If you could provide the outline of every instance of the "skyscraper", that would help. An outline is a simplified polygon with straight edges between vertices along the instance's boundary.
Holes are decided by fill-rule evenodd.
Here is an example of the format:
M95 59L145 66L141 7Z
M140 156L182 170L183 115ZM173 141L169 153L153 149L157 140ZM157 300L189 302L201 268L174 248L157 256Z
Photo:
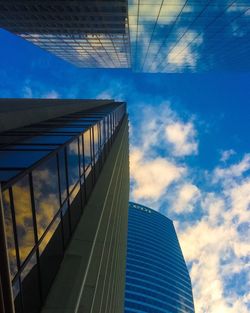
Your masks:
M130 203L129 208L127 255L126 286L125 303L125 313L145 312L164 313L194 313L194 309L191 282L174 227L171 220L159 213L139 204Z
M129 23L131 47L131 54L132 66L135 71L142 72L160 72L164 73L179 72L199 72L215 70L232 70L245 71L250 69L250 62L248 56L250 52L249 39L250 41L250 4L249 0L215 0L211 1L205 0L129 0Z
M128 146L128 126L125 102L80 100L0 99L0 178L1 184L0 201L0 295L1 313L36 313L43 307L43 312L70 312L91 312L123 312L128 199L129 187Z
M163 73L182 72L199 72L215 70L232 70L245 71L250 69L250 62L248 56L250 52L249 42L250 38L250 5L249 0L149 0L88 1L50 0L16 1L0 0L0 26L20 36L67 61L80 67L130 68L138 72L159 72Z
M130 55L127 12L127 0L111 1L71 1L67 0L62 1L52 0L48 1L40 0L35 0L31 1L0 1L0 27L4 28L14 33L48 51L69 62L77 66L91 68L95 67L104 68L126 68L130 67Z

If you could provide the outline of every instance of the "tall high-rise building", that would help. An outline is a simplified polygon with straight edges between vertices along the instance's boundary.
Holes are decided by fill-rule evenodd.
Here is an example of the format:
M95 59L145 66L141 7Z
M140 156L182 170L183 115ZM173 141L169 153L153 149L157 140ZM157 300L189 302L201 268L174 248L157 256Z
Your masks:
M125 269L129 180L128 151L128 123L125 103L107 100L80 100L0 99L0 180L1 184L0 205L0 311L6 313L27 313L44 312L105 312L122 313L124 304Z
M130 203L129 208L128 230L127 253L126 285L125 304L125 313L146 313L150 312L159 313L194 313L194 308L191 282L174 227L172 221L163 215L151 209L139 204Z
M36 0L30 1L26 0L18 1L0 0L0 26L30 41L44 49L80 67L130 68L138 72L159 72L163 73L182 72L198 72L216 70L236 70L245 71L250 69L250 62L249 58L250 48L249 44L250 36L250 0L116 0L103 0L93 1L81 0L77 1L61 0Z
M95 1L72 1L66 0L60 1L56 0L8 1L4 0L0 2L0 27L4 28L14 33L48 51L69 62L79 67L96 68L126 68L130 67L130 55L127 12L127 0Z
M142 72L159 72L163 73L180 72L198 72L215 70L220 71L238 70L239 71L249 71L250 67L250 62L249 58L250 48L249 44L250 36L250 0L134 0L129 0L129 23L131 47L131 54L132 66L135 71Z

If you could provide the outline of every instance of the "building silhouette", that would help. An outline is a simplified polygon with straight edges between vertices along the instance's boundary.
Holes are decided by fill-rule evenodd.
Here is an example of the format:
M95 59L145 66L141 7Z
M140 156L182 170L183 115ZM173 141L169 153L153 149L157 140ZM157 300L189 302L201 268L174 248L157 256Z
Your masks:
M129 207L127 254L126 284L125 303L125 313L139 312L170 313L194 313L194 308L191 282L174 227L172 221L163 215L144 206L137 204L131 202Z
M108 100L8 99L0 99L0 180L1 184L0 201L0 311L6 313L28 313L45 312L123 312L124 300L127 218L129 186L128 149L128 123L125 103Z

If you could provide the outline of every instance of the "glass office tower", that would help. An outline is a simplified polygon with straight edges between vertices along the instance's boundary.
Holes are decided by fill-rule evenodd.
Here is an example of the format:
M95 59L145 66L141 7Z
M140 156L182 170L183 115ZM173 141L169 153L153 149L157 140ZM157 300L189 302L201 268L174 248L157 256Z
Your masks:
M48 51L69 62L79 67L96 68L94 67L107 68L126 68L130 67L130 60L127 9L127 0L112 1L88 1L82 0L80 1L36 0L30 1L0 1L0 27L4 28L14 33Z
M84 312L104 312L104 308L111 312L123 312L128 197L129 189L128 145L128 129L125 103L112 101L64 100L0 99L0 175L1 189L0 198L1 202L0 211L0 294L1 312L31 313L40 312L42 307L45 312L53 310L79 312L84 308Z
M128 0L129 4L129 23L131 47L131 54L132 66L135 71L142 72L159 72L163 73L180 72L196 72L216 70L229 70L248 71L250 68L250 62L249 58L250 48L249 44L250 36L250 0L215 0L211 1L207 0Z
M110 0L87 1L51 0L14 1L2 0L0 4L0 26L20 36L67 61L80 67L130 68L138 72L159 72L163 73L190 72L199 72L216 70L220 71L224 70L249 71L250 67L249 53L250 27L250 0Z
M172 221L163 215L144 206L130 202L129 209L127 255L126 283L125 304L125 313L146 313L150 312L155 313L194 313L194 309L191 282L174 227Z

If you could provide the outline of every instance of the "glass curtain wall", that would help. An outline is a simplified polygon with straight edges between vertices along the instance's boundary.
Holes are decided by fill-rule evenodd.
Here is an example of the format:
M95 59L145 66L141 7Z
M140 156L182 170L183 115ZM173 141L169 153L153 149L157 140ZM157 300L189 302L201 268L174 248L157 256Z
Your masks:
M55 276L72 233L81 215L102 167L111 147L126 110L125 103L111 104L98 109L75 113L27 127L0 134L0 175L6 230L10 270L16 313L30 313L38 312L47 295L50 286ZM12 144L2 144L5 142L12 142Z
M124 313L133 313L194 313L194 308L191 282L187 268L172 221L163 215L153 210L142 205L130 202L129 207L128 230L127 252L126 279L125 306Z

